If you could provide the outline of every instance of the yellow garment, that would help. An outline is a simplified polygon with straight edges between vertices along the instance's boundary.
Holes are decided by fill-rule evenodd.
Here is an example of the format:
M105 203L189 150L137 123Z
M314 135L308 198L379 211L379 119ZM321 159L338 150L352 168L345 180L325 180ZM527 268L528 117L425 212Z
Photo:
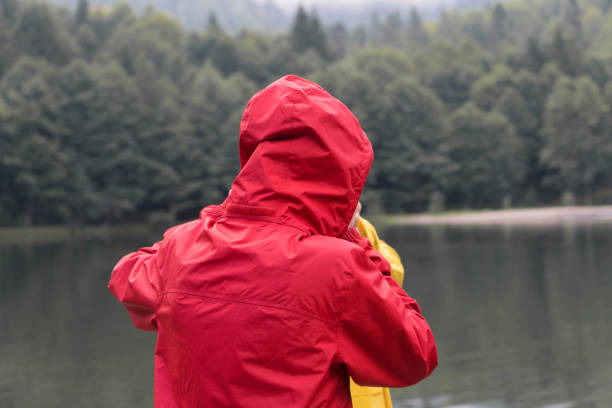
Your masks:
M379 238L373 225L363 218L359 218L357 228L361 236L368 238L374 248L388 261L391 266L391 275L398 284L402 285L404 276L404 270L399 256L394 249ZM389 389L381 387L365 387L357 385L351 378L350 383L350 391L354 408L392 408L392 404Z
M361 236L366 237L371 243L373 248L377 250L389 263L391 267L391 275L396 282L401 286L403 284L404 276L404 269L399 256L397 252L383 240L379 238L373 225L363 218L359 218L357 225L357 228Z

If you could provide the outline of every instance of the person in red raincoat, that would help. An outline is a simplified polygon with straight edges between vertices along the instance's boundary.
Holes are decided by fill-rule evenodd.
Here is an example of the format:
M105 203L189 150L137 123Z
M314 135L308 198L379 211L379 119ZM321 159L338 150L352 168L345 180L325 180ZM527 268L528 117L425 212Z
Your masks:
M373 159L373 151L365 133L349 109L316 84L296 76L284 76L253 96L247 105L240 125L239 146L241 168L224 203L205 207L196 220L170 228L161 241L123 257L113 270L108 288L126 308L137 328L157 331L154 398L156 407L292 407L350 407L349 376L359 385L401 387L411 385L427 377L438 364L434 337L418 306L391 277L389 263L350 224Z

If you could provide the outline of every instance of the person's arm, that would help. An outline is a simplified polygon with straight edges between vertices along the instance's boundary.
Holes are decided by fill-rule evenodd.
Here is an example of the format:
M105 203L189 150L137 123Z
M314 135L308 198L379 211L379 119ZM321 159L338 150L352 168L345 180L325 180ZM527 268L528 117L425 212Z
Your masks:
M401 259L399 255L394 248L387 244L384 240L380 239L373 225L368 221L362 217L359 217L356 227L361 236L367 238L370 242L373 248L379 252L389 263L391 268L391 275L396 282L401 286L402 286L405 274Z
M347 306L343 309L339 320L338 337L339 356L346 365L349 374L357 384L364 385L402 387L414 384L428 376L437 365L437 352L435 343L430 327L421 315L419 306L415 300L409 297L390 275L390 265L371 245L368 239L361 237L355 228L349 228L343 238L358 245L353 252L351 269L353 276L346 294Z
M156 257L161 241L156 243L151 247L144 247L135 252L128 254L121 258L113 269L108 287L113 294L125 307L129 313L135 327L144 330L151 331L156 330L156 311L157 307L159 274L157 268Z

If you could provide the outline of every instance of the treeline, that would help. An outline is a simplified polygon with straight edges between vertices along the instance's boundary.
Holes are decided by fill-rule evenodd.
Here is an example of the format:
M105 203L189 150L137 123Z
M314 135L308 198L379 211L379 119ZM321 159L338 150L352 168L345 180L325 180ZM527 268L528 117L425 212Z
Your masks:
M341 23L324 29L316 15L299 10L288 34L243 31L233 36L222 29L213 14L202 31L187 31L165 14L150 8L137 15L125 3L110 9L93 9L83 0L74 12L33 1L0 0L0 223L98 223L161 217L193 218L204 205L221 202L239 168L237 142L239 120L249 96L276 78L291 72L315 80L352 108L373 143L376 158L362 198L368 211L409 212L428 210L612 202L612 0L557 0L517 1L470 13L445 13L436 23L424 24L415 10L408 15L394 13L379 19L374 15L370 26L347 30Z
M224 28L232 32L238 32L241 28L275 30L286 29L290 25L283 11L273 2L259 2L251 0L122 0L137 12L141 12L148 6L152 6L157 9L166 12L178 20L186 27L192 29L198 29L204 26L210 14L214 13ZM89 0L90 8L108 8L123 1L121 0ZM75 7L80 0L48 0L52 4L69 7Z

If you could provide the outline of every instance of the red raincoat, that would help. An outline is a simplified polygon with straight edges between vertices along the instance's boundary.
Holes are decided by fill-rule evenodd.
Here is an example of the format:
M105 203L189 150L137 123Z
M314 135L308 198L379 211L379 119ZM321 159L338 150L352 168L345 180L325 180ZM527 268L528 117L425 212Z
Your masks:
M231 193L222 204L203 208L198 219L169 229L160 242L123 257L113 270L109 288L128 310L136 328L158 331L155 358L155 403L157 407L350 407L349 375L360 385L409 386L427 377L438 363L434 338L417 305L389 275L389 263L353 228L347 229L374 157L369 141L351 111L317 85L296 76L283 77L255 95L248 103L241 123L239 139L241 171L233 182Z

